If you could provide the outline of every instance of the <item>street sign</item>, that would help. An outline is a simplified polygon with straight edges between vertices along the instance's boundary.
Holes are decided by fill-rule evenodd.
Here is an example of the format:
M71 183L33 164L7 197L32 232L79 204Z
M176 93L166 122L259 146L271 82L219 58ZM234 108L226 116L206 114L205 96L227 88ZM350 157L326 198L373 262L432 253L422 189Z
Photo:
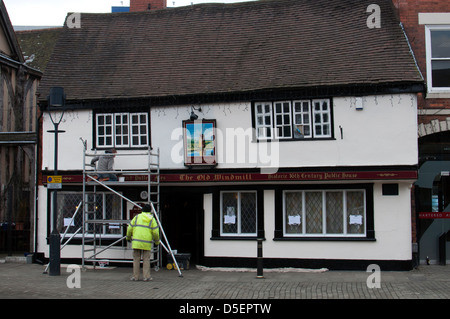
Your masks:
M62 187L62 176L48 176L47 179L47 188L50 189L61 189Z

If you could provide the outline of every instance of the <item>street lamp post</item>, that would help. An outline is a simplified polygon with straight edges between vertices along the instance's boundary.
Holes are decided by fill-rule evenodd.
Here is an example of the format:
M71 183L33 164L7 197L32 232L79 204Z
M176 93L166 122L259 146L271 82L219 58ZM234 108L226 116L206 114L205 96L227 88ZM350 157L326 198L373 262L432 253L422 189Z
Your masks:
M59 133L63 133L66 131L59 130L59 125L63 117L65 109L65 98L64 89L61 87L54 87L50 89L50 94L47 99L48 101L48 107L50 118L54 126L54 130L46 131L55 134L54 147L54 175L58 175L58 137ZM60 276L60 257L61 241L60 234L57 228L57 214L58 210L57 203L57 189L53 189L52 200L52 231L50 237L50 247L49 276ZM52 111L61 111L61 116L52 116Z

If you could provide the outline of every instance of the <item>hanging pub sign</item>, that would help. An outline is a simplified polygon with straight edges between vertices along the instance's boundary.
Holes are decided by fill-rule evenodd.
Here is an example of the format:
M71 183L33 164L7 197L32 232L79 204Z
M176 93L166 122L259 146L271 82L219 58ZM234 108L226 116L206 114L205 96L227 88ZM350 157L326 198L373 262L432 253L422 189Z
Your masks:
M193 121L189 120L183 121L184 143L185 166L192 166L199 165L206 166L216 166L216 142L215 138L216 134L216 120L204 120L197 120Z

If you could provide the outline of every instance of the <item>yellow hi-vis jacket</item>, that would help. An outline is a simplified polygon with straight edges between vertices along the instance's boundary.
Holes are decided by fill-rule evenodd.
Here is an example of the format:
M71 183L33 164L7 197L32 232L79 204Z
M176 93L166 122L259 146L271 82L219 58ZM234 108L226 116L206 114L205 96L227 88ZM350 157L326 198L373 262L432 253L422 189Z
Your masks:
M157 245L161 242L160 241L159 229L155 217L150 213L143 212L133 218L127 229L127 241L132 240L132 249L151 250L152 248L152 241Z

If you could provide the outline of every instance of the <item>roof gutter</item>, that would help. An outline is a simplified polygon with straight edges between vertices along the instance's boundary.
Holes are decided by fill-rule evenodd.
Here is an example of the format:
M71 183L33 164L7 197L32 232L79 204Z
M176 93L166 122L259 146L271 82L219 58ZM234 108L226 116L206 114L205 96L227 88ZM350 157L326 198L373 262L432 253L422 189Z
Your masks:
M43 72L28 65L24 61L23 63L19 61L15 60L8 56L2 53L0 53L0 59L4 61L3 62L11 67L15 68L19 68L21 66L25 67L29 72L38 77L42 77L43 73Z

